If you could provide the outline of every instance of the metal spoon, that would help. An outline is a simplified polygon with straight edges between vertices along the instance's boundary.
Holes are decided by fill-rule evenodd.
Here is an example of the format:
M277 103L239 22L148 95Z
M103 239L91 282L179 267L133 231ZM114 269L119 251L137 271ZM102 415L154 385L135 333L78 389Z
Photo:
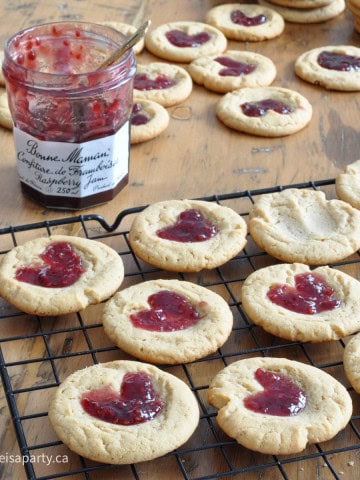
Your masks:
M100 65L96 70L101 70L116 62L123 54L140 40L145 34L150 25L151 20L147 20L144 24L139 27L136 32L127 39L126 42L113 52L113 54Z

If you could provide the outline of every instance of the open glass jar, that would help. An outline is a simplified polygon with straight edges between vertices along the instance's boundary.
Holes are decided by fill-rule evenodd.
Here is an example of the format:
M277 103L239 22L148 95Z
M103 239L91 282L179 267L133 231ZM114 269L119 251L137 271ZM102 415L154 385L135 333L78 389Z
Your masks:
M130 137L130 118L132 107L133 79L137 68L133 50L128 50L119 61L104 69L98 70L104 60L110 56L126 39L121 33L109 27L85 22L59 22L31 27L18 33L8 40L5 46L3 68L10 110L13 118L17 166L23 192L46 207L62 209L81 209L111 200L128 183Z

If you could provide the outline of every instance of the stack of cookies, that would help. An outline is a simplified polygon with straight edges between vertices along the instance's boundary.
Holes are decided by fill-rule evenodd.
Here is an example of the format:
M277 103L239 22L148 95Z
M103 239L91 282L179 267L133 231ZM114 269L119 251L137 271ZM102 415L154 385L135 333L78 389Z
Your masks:
M360 0L346 0L346 5L353 17L354 21L354 27L356 31L360 33Z
M296 23L319 23L333 19L345 10L345 0L258 0L259 4L272 8L282 15L285 21Z

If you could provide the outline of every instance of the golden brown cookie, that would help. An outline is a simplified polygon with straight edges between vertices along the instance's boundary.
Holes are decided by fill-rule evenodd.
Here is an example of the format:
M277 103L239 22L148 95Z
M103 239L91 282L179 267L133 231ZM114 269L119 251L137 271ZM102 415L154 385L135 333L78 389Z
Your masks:
M140 64L137 65L137 72L134 79L134 102L141 100L148 100L156 102L164 107L167 107L181 103L189 97L192 91L193 83L190 75L184 68L174 64L169 64L161 62L154 62L146 65Z
M18 309L28 313L43 316L61 315L82 310L89 305L99 303L109 298L120 286L124 277L124 269L122 259L115 250L103 243L90 239L61 235L53 235L49 237L36 238L14 248L4 255L0 264L0 295L7 301Z
M200 57L189 64L189 72L195 82L210 90L220 93L226 93L233 90L245 87L261 87L270 85L276 77L276 68L272 60L260 54L246 51L229 50L220 55L216 55Z
M279 87L271 87L247 88L241 88L225 94L218 102L216 106L216 114L220 121L232 129L254 135L268 137L279 137L293 134L304 128L310 121L312 117L312 107L308 100L302 95L296 91Z
M351 385L357 393L360 393L360 332L359 334L354 335L346 345L344 350L343 363L345 373Z
M339 45L337 46L325 46L313 49L302 54L296 59L294 68L297 75L304 80L308 82L325 88L330 90L347 91L360 91L360 48L348 45Z
M257 358L244 359L233 363L218 373L212 381L209 388L209 402L218 409L217 421L221 429L228 435L247 448L266 454L283 454L288 455L302 451L309 444L326 441L332 438L348 424L352 413L352 400L345 387L333 377L316 367L284 358Z
M179 21L177 22L170 22L159 26L148 32L145 38L145 43L146 47L150 52L159 57L169 61L188 63L200 56L222 53L227 48L227 41L225 35L218 29L208 24L194 21Z
M274 38L278 36L283 32L285 24L283 17L273 9L259 5L251 4L229 3L231 4L220 4L210 9L206 14L205 21L217 28L224 33L227 38L240 41L262 41Z
M296 8L281 6L266 0L258 0L259 4L275 9L287 22L296 23L318 23L325 22L334 18L341 14L345 9L345 0L334 0L326 5L316 8Z
M120 31L123 35L127 36L131 36L132 35L136 32L137 28L133 25L121 22L113 21L102 21L101 24L115 29L116 30ZM132 48L135 54L140 54L144 48L145 44L145 42L144 38L141 38Z
M111 464L128 464L146 461L165 455L185 443L194 432L199 422L199 409L195 398L188 385L176 377L153 366L144 363L128 361L115 361L110 363L99 364L74 372L58 387L49 407L49 420L59 439L75 453L95 461Z
M262 195L258 198L249 213L249 230L254 241L269 254L280 260L290 263L304 263L310 265L323 265L342 260L357 251L360 247L360 212L345 202L335 199L328 200L323 191L291 188L278 192Z
M360 160L358 160L346 166L345 171L337 176L335 180L335 185L337 196L342 200L347 202L355 208L360 209Z
M168 126L169 122L169 115L166 109L159 104L155 102L147 100L139 100L134 103L131 118L131 144L135 144L147 141L156 137L162 133Z
M107 302L104 308L102 319L105 332L112 341L121 349L141 360L157 364L168 364L187 363L204 357L214 352L225 343L231 333L233 322L232 313L226 301L216 293L206 288L190 282L175 280L153 280L134 285L118 292Z
M172 200L159 202L151 205L137 215L131 226L129 234L129 242L135 254L144 261L165 270L181 272L196 272L205 269L212 269L225 263L236 255L242 250L246 243L247 226L243 218L232 209L211 202L185 199L186 200Z
M248 276L243 284L241 293L243 308L251 320L273 335L293 341L312 342L320 342L337 340L360 330L360 282L351 276L339 270L325 266L311 270L307 265L295 263L274 265L257 270Z

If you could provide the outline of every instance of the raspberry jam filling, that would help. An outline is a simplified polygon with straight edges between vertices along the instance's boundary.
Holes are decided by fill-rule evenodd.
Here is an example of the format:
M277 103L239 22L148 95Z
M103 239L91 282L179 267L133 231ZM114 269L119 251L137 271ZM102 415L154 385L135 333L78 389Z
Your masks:
M275 285L269 289L267 296L273 303L294 312L298 313L311 315L336 309L340 306L341 302L334 294L334 290L326 284L325 280L320 276L313 273L305 273L294 276L295 283L295 287L279 284Z
M145 373L131 373L127 372L124 376L119 393L113 391L109 386L81 394L81 404L83 408L89 415L109 423L128 426L144 423L155 418L162 410L165 404L153 387L151 377Z
M200 242L208 240L213 237L218 233L217 227L209 220L203 217L203 215L198 211L194 209L190 209L181 212L175 224L157 231L157 236L164 239L185 243L188 242Z
M141 104L137 103L136 102L133 106L132 110L131 121L131 125L133 125L138 126L147 124L149 122L149 118L141 112L143 111Z
M213 60L227 68L220 69L219 74L221 76L242 76L247 75L251 73L256 69L256 65L239 62L227 57L218 57Z
M154 78L155 79L150 78L148 74L144 73L140 73L135 75L134 82L134 89L142 91L157 90L166 89L176 85L176 81L172 78L165 74L161 74Z
M344 55L328 51L324 51L319 54L318 58L318 62L321 67L332 70L348 72L349 71L360 71L360 57L357 57L348 55Z
M305 394L288 376L258 368L255 373L255 379L260 383L264 390L255 394L251 395L244 399L245 407L254 412L276 416L290 417L300 414L306 406L307 398Z
M135 327L144 329L150 331L168 332L182 330L187 328L195 324L200 320L201 316L194 306L183 296L172 291L163 290L149 296L148 301L150 309L137 312L137 313L130 315L130 319Z
M15 273L15 278L19 281L32 284L33 285L51 288L57 288L66 287L74 284L84 272L81 259L68 242L56 242L49 245L39 256L43 262L32 266L23 266L18 268Z
M183 48L186 47L199 47L206 43L210 40L211 36L207 32L203 32L196 34L192 35L188 35L188 34L180 30L171 30L165 34L168 41L174 46Z
M258 15L253 17L249 17L245 15L242 11L238 10L233 10L231 13L230 17L232 22L239 25L247 27L256 26L260 25L266 22L267 21L267 17L263 14Z
M272 110L280 114L290 114L292 111L291 107L282 102L271 99L266 99L256 102L248 102L241 104L241 108L243 113L247 116L252 117L260 117L266 115L267 111Z

